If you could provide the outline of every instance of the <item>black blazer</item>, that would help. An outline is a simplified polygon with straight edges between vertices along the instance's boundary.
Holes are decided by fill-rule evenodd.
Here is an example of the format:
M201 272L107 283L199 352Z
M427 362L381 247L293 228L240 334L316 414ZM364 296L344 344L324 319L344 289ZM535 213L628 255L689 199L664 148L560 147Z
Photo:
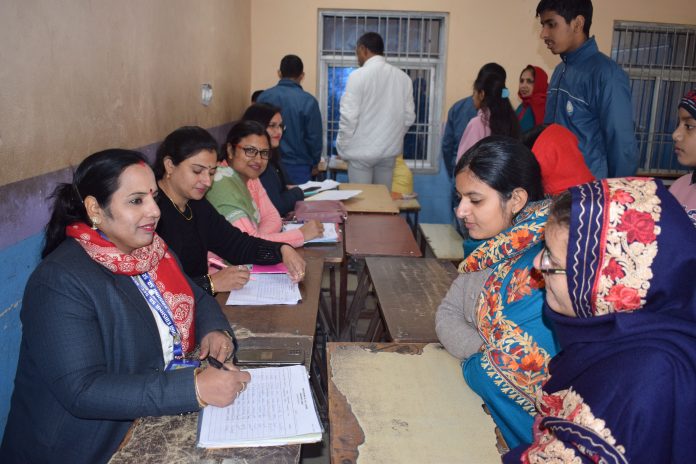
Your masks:
M23 334L10 412L0 452L0 462L63 463L95 463L108 461L123 439L133 420L139 417L179 414L198 410L192 369L163 371L163 355L156 323L149 307L130 277L115 274L93 261L73 238L67 240L41 262L30 278L25 291L21 316ZM196 301L195 326L197 342L206 334L214 330L231 330L216 301L188 279Z

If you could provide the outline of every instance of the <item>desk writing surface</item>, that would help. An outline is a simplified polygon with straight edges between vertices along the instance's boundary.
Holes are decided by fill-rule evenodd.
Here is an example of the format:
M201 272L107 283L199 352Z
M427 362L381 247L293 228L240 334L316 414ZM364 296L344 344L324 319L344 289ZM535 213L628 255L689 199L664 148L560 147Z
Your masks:
M198 412L192 414L140 418L136 420L118 451L112 457L108 464L130 464L134 463L153 464L157 463L168 464L188 464L193 463L210 464L253 463L264 464L269 462L278 463L297 463L300 459L300 445L250 448L206 449L196 447L197 439ZM305 367L310 365L313 337L287 338L270 337L266 338L240 339L240 348L301 348L305 350Z
M345 226L345 249L347 255L360 256L400 256L421 257L421 252L406 221L400 215L389 215L368 214L364 215L348 215Z
M482 410L482 400L465 384L458 361L437 344L376 344L343 342L328 344L331 462L344 464L353 463L499 463L501 458L497 450L493 420Z
M281 337L313 336L315 332L319 301L319 295L323 270L323 259L306 258L306 275L304 281L300 283L302 301L296 305L239 306L225 306L229 292L219 293L216 298L229 322L232 326L236 335L239 339L259 336L270 335Z
M378 184L365 184L343 183L339 185L339 190L361 190L360 194L352 198L342 202L349 213L369 213L392 214L399 214L399 209L392 199L389 190L384 185Z
M238 463L298 463L300 458L300 445L273 447L216 449L202 449L196 447L198 413L183 415L140 418L135 422L120 449L111 459L110 464L149 463L187 464L192 463L219 464ZM305 365L309 370L317 318L319 293L323 268L323 259L307 258L306 279L299 285L303 299L300 304L245 307L225 307L228 292L219 294L217 300L234 329L241 348L302 348L305 353Z
M435 313L458 273L453 263L430 258L414 259L394 257L367 257L366 264L375 289L387 331L391 340L397 342L438 342L435 330Z

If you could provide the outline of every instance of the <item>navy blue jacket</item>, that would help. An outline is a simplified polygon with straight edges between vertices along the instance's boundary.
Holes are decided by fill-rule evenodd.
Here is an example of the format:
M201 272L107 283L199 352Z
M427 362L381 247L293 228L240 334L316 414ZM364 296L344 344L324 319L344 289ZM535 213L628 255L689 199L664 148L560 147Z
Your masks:
M448 111L447 120L444 133L441 144L441 153L450 178L452 178L455 166L456 156L460 141L466 127L471 119L477 115L477 110L474 105L472 96L470 96L456 102Z
M293 211L296 202L304 199L304 193L298 186L291 189L287 189L287 176L283 171L282 162L270 160L266 169L259 178L269 198L281 216L285 216L288 212Z
M309 165L314 166L318 164L321 156L323 145L322 120L317 100L292 79L282 78L276 86L266 90L258 97L258 102L271 104L280 108L283 120L286 128L280 143L280 148L283 154L282 162L291 165Z
M571 130L578 138L579 147L589 168L597 179L612 177L621 177L634 175L638 169L639 158L634 131L634 124L629 81L627 75L618 64L600 52L593 37L586 41L581 47L567 54L561 54L562 62L555 68L549 85L545 119L545 123L557 123Z
M158 329L150 308L129 276L115 274L91 259L76 241L67 238L60 246L41 262L30 278L25 291L21 315L23 332L11 408L0 451L0 463L99 463L108 461L126 434L133 420L139 417L179 414L198 410L192 369L163 371L163 356ZM230 326L215 300L189 280L196 304L195 315L196 342L213 330L230 330Z

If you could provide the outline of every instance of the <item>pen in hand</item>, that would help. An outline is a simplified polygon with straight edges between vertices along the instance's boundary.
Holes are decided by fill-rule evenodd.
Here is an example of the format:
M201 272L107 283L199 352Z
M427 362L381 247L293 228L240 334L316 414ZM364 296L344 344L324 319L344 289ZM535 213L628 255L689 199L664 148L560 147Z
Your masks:
M227 371L232 371L226 365L215 358L209 355L206 359L210 366L214 367L214 368Z

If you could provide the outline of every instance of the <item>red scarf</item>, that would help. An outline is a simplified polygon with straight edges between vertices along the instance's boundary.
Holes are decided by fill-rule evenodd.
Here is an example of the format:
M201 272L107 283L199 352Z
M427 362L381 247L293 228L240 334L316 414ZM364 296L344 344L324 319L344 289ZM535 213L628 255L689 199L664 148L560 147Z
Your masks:
M544 120L547 94L548 84L548 77L545 71L539 67L533 66L535 70L534 85L533 90L531 95L524 97L518 92L518 95L522 102L523 107L518 116L520 122L527 110L531 107L535 121L535 126L543 123Z
M125 254L118 250L115 245L85 224L80 222L76 222L66 227L66 235L75 239L92 259L115 274L134 276L147 272L159 290L170 309L176 326L182 338L182 348L185 353L190 353L195 345L195 336L194 313L195 306L193 293L181 269L173 256L167 252L167 245L159 236L155 234L152 244L136 249L130 254Z

